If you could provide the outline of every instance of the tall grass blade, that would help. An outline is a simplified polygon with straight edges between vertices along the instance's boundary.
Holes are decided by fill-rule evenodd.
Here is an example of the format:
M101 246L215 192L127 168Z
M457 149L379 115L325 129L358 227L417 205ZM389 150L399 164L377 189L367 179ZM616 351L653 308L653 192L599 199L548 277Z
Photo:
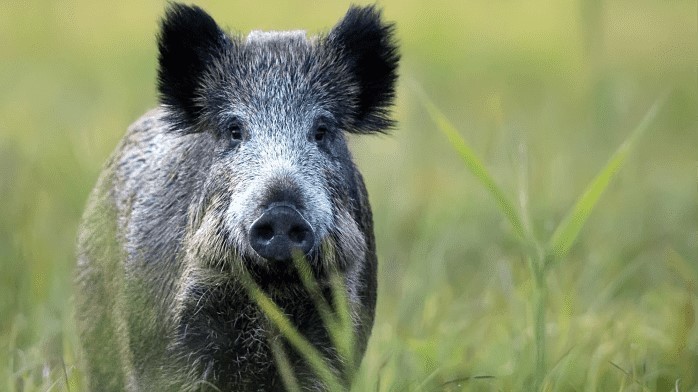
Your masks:
M285 388L287 392L301 392L291 364L279 339L272 339L270 345L277 365Z
M336 312L333 312L312 272L307 260L302 254L294 254L293 260L304 287L312 299L317 310L328 332L333 345L341 355L348 379L352 379L356 369L353 336L353 325L350 314L348 299L344 294L345 290L341 281L340 275L336 272L331 273L331 289Z
M317 282L313 276L309 264L303 255L294 252L293 259L294 265L298 273L304 287L313 301L316 308L325 326L330 332L335 331L340 327L337 320L325 298Z
M567 216L563 219L554 232L547 246L547 253L549 257L546 263L546 268L555 261L565 256L575 241L587 219L596 205L600 197L612 179L622 166L636 141L645 132L656 116L666 96L661 96L652 106L638 125L616 151L606 165L587 187Z
M249 275L243 274L241 279L249 295L257 304L268 318L279 330L279 331L307 362L313 370L326 386L332 391L344 391L346 389L335 374L327 364L324 357L293 325L278 306L259 287Z
M476 155L473 150L453 125L439 108L433 103L423 91L416 87L415 90L418 94L429 115L438 128L447 138L452 147L454 148L471 172L490 193L496 201L500 209L508 219L512 226L516 235L520 240L525 241L526 237L523 224L518 212L512 203L499 186L495 182L481 161Z
M344 359L345 369L349 380L353 379L357 369L357 363L358 359L356 355L355 346L354 324L351 315L351 311L349 305L349 300L346 287L342 278L337 272L331 275L331 285L333 297L333 301L340 327L334 334L335 345L339 350Z

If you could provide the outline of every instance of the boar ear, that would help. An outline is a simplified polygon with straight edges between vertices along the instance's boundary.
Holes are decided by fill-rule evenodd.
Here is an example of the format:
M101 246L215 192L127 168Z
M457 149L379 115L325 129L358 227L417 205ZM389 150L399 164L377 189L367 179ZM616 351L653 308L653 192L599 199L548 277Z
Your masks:
M210 15L199 7L170 3L162 22L158 40L159 55L158 86L160 97L160 103L169 107L174 127L181 128L196 124L202 109L198 99L201 81L207 68L215 57L220 55L226 45L227 37Z
M331 44L340 50L358 84L358 97L355 127L354 132L362 133L383 132L394 125L389 110L395 96L395 87L399 57L398 49L394 36L394 24L382 22L380 11L373 5L363 7L351 6L345 16L331 31L328 38Z

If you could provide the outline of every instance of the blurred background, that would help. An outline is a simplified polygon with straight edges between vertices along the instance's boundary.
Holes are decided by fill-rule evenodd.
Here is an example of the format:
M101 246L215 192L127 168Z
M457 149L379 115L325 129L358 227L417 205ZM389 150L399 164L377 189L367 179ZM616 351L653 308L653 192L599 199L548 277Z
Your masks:
M534 358L532 283L520 244L490 194L470 172L425 111L422 90L458 129L511 200L521 202L524 220L534 236L544 244L582 192L661 95L666 97L655 118L599 201L570 252L548 275L546 390L696 390L698 386L698 333L695 321L698 275L698 52L697 3L693 0L652 1L646 0L509 0L433 1L380 1L386 19L396 21L402 56L396 117L400 126L389 136L351 138L354 155L365 177L373 205L380 264L377 320L354 390L529 390ZM156 31L165 1L10 1L0 1L0 391L82 390L72 306L72 274L76 232L83 206L103 164L131 122L156 104ZM327 31L346 12L348 2L199 1L196 2L232 31L305 29L312 33Z

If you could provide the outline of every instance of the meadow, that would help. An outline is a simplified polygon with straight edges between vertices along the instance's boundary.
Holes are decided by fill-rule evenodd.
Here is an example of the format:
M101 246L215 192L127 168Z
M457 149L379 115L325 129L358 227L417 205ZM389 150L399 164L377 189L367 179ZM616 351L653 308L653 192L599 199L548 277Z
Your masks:
M604 0L400 1L380 1L386 18L396 22L402 53L395 130L389 136L351 137L352 151L365 178L372 203L380 264L377 316L369 346L354 383L355 391L698 391L698 171L697 5L695 1ZM129 124L157 103L155 33L166 2L2 1L0 5L0 391L84 391L74 322L72 277L76 231L88 195L104 163ZM196 2L232 31L301 29L324 32L344 14L349 2L249 1Z

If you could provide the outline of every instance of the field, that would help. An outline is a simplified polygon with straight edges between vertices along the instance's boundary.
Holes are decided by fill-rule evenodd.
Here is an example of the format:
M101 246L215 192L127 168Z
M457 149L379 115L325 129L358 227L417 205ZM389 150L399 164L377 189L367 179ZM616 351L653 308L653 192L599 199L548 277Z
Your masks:
M352 150L371 194L380 262L377 319L354 391L527 391L698 391L698 328L695 315L698 297L698 90L696 70L698 41L696 1L603 0L381 1L386 18L396 21L402 54L396 115L400 126L389 136L352 137ZM103 164L129 124L157 103L155 30L165 2L7 1L0 2L0 391L84 391L73 318L72 277L76 231L86 199ZM348 2L200 2L221 24L237 31L304 28L312 32L327 31L345 12Z

